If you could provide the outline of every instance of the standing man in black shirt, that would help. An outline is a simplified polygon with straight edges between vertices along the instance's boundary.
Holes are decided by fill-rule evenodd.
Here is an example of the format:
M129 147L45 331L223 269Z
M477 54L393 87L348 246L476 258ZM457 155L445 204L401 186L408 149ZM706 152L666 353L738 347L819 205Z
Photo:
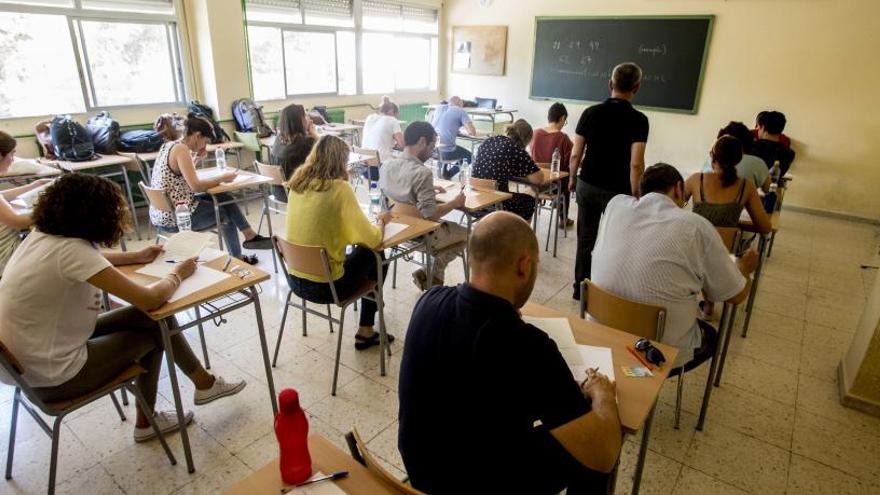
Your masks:
M622 436L613 384L604 376L588 369L586 382L578 384L553 341L547 334L522 320L519 311L531 294L536 279L539 248L536 237L526 221L510 212L495 212L477 223L469 241L470 282L456 287L433 287L417 303L409 326L400 371L399 448L413 487L433 495L483 493L555 494L568 486L568 495L609 492L609 478L620 451Z
M575 192L578 208L575 277L573 299L580 299L580 283L591 274L591 254L596 240L600 218L605 206L615 195L622 194L638 195L638 185L645 166L644 156L649 129L648 119L644 114L633 108L631 101L640 88L642 70L634 63L622 63L614 68L609 85L612 96L604 102L587 108L583 113L578 123L570 163L569 191Z

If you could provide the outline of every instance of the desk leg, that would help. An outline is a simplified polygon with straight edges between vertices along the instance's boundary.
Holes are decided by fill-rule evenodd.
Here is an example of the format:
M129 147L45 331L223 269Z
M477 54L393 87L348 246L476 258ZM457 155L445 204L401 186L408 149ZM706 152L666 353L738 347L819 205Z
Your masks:
M719 361L714 380L714 386L719 387L729 345L732 332L734 331L735 326L735 322L738 305L733 305L730 310L729 321L724 336L723 342L719 341L719 344L722 345L720 354L718 358Z
M425 259L427 280L427 286L429 290L433 285L433 263L431 247L431 239L432 233L425 234L425 249L426 255Z
M125 164L120 164L120 170L124 180L126 196L129 204L136 234L139 241L142 240L137 213L131 190L131 185L127 173L127 169Z
M650 411L645 421L636 469L634 474L633 485L631 495L639 495L640 486L646 458L651 427L656 406L656 401Z
M532 227L534 232L538 235L538 217L540 202L540 190L536 187L533 188L535 195L535 204L532 221Z
M732 309L732 305L725 303L722 312L719 328L719 333L717 337L714 353L712 358L702 401L701 408L696 428L697 431L703 431L704 423L707 412L713 386L713 380L715 376L718 365L721 343L721 339L725 338L724 333L729 323L730 313Z
M260 303L256 285L252 286L249 291L255 310L255 315L261 347L261 352L264 364L267 382L269 389L273 414L277 414L278 410L277 399L273 376L271 369L271 364L269 358L267 343Z
M163 345L165 352L166 360L177 417L180 425L180 431L181 440L184 451L188 472L192 474L195 470L186 424L184 424L185 420L176 371L176 366L171 341L170 330L165 319L159 321Z
M214 207L215 216L215 220L218 238L218 249L222 251L223 249L223 241L221 227L221 222L218 201L215 195L211 195L212 200Z
M385 355L386 349L390 356L390 349L385 326L384 311L384 303L383 286L384 282L383 271L383 261L379 252L374 251L377 265L377 277L376 302L377 310L379 318L380 346L380 376L386 376L386 370Z
M553 255L554 259L557 255L558 237L560 216L560 212L565 212L563 201L562 203L562 179L557 184L557 190L555 212L554 210L555 216L554 241L554 246Z
M754 301L757 293L758 285L762 271L765 254L766 244L767 244L765 235L760 235L759 240L759 258L757 267L753 279L747 304L745 309L746 313L741 335L743 339L746 338L753 310Z
M472 228L473 219L470 213L466 213L467 221L467 239L470 239ZM467 265L466 272L466 281L468 281L469 277L470 255L469 250L467 247L465 250L465 264Z

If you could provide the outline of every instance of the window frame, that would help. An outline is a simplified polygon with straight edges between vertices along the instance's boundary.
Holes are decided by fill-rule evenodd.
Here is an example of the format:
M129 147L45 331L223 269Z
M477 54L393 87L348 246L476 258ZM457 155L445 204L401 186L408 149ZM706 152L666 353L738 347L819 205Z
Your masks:
M428 41L429 51L433 39L439 44L440 40L440 7L424 6L437 11L438 21L437 33L421 33L402 30L398 31L363 27L363 15L362 0L352 0L352 14L355 25L350 27L308 24L303 4L300 3L300 14L302 23L298 24L278 22L256 21L247 19L247 1L242 1L245 9L245 32L247 37L247 26L279 28L282 39L282 64L284 79L285 96L280 98L272 98L260 101L270 102L275 101L284 101L294 98L302 98L336 96L362 96L382 93L364 93L362 64L364 56L363 34L387 34L410 38L422 38ZM332 32L336 41L337 55L335 59L336 71L336 92L299 94L290 93L287 78L286 56L283 38L285 31L296 32ZM356 91L354 95L339 94L339 75L338 40L337 31L353 32L355 40L355 63ZM428 73L428 83L427 87L399 89L395 87L391 92L395 94L422 93L439 90L439 78L437 88L431 88L432 74ZM250 54L248 52L248 77L253 89L253 79ZM440 54L439 51L434 69L439 75L440 65ZM418 5L405 2L389 1L402 6L411 6Z
M188 79L188 68L183 64L189 55L182 36L181 23L179 19L183 0L171 0L174 14L162 14L90 9L82 8L82 0L73 0L73 7L57 7L37 5L0 3L0 12L27 14L60 16L65 18L74 56L84 105L83 113L91 113L96 111L158 107L185 105L191 88ZM82 25L82 21L103 22L125 24L144 24L163 25L165 30L176 100L170 101L116 105L99 105L97 96L92 80L91 72ZM29 113L24 115L0 116L0 121L43 116L38 113Z

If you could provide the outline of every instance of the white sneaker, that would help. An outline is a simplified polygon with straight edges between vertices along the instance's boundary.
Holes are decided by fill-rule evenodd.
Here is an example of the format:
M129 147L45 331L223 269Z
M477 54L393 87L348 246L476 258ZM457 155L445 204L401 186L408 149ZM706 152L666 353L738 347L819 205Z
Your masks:
M238 393L245 388L246 384L244 380L232 383L227 383L221 376L215 376L215 380L213 386L208 389L202 390L196 389L194 393L194 401L195 405L203 405L223 397L234 395Z
M179 430L180 426L178 420L176 411L160 411L154 413L154 420L163 435ZM133 436L136 442L144 442L156 437L155 433L151 426L143 427L135 427ZM184 413L184 421L187 426L192 422L194 416L191 411L186 410Z

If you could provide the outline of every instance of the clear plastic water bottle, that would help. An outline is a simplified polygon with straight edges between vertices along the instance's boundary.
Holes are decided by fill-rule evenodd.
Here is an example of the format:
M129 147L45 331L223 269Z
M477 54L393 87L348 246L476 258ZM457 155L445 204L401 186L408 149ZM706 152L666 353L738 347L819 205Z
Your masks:
M185 202L178 202L175 206L175 214L177 226L179 232L192 230L191 219L191 211L189 205Z
M470 167L468 159L463 159L461 163L459 174L459 178L463 191L470 191L470 184L469 180L470 176Z
M771 179L771 184L777 184L780 178L781 172L780 162L777 160L775 160L773 166L770 171Z
M551 174L555 175L559 174L560 170L561 162L561 153L558 147L556 147L552 155L551 166Z
M225 170L227 165L225 153L224 149L218 147L215 151L214 156L215 154L215 160L216 166L218 170Z
M371 182L369 191L370 205L370 216L372 221L376 221L381 210L381 192L376 182Z

